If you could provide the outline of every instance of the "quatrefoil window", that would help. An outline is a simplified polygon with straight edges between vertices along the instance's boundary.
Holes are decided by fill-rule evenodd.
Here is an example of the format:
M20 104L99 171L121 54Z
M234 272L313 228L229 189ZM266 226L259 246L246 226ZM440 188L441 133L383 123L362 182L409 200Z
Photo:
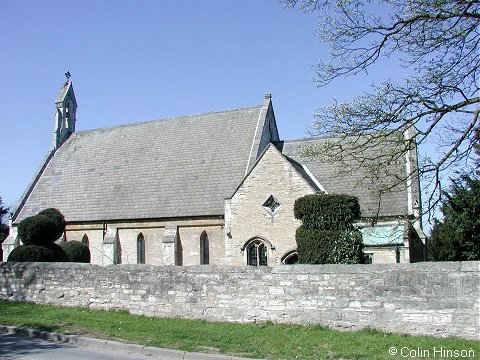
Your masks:
M281 203L272 195L269 196L269 197L262 206L263 206L263 208L267 210L269 213L274 214L277 212L281 205Z

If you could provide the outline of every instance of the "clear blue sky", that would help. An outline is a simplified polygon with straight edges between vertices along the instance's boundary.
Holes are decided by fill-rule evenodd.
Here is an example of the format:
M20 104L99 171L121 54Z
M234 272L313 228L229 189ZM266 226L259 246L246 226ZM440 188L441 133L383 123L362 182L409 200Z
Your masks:
M314 38L315 16L284 8L275 0L185 0L181 1L153 0L88 0L68 1L46 0L0 0L0 126L2 157L0 175L0 195L8 207L17 202L51 145L54 122L54 101L65 78L64 73L70 71L79 107L77 113L77 131L170 117L251 106L261 104L265 92L271 92L280 135L283 139L304 138L316 107L330 103L334 97L340 100L347 99L366 89L366 85L381 78L385 73L337 82L327 88L317 89L311 80L314 76L312 65L327 54L327 48Z

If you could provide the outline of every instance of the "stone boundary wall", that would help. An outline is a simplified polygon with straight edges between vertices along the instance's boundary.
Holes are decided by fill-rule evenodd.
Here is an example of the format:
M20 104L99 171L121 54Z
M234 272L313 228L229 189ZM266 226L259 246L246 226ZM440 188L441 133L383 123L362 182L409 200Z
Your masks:
M116 265L102 267L88 264L60 263L2 263L0 267L0 298L4 299L65 306L81 306L99 309L126 309L132 313L149 316L193 318L217 321L244 322L262 322L267 321L302 324L320 324L334 328L357 329L368 327L390 332L431 335L439 337L453 336L480 341L480 262L454 262L378 265L288 265L273 267L188 266Z

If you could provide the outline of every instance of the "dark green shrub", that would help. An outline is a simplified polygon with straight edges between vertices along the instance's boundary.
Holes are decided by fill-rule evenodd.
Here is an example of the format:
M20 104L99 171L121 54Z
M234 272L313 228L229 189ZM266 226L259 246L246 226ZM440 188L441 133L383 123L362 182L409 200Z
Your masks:
M66 224L65 219L62 213L57 209L53 208L49 208L39 212L38 215L42 215L47 217L54 225L51 229L50 239L54 241L62 237L65 229Z
M363 263L363 247L362 236L359 230L355 229L350 231L340 230L307 229L301 225L296 232L297 249L299 257L299 262L303 264L326 264L337 263L346 264Z
M323 264L332 263L332 254L334 250L334 240L336 235L335 231L308 229L301 225L296 231L297 250L299 257L299 263L304 264Z
M27 217L19 223L18 230L18 235L22 241L26 245L42 245L47 244L52 242L50 238L52 233L54 232L54 224L46 217L42 215L36 215L31 217Z
M91 257L89 247L85 244L79 241L68 241L66 242L62 242L60 245L66 254L70 262L90 263L90 259Z
M44 246L32 245L21 245L12 250L9 255L7 261L10 262L55 262L55 252L51 249Z
M52 243L62 236L65 228L65 221L63 215L56 209L51 208L42 211L36 215L26 218L19 223L18 230L18 234L24 245L44 245Z
M335 240L333 255L333 263L347 264L351 264L364 263L363 241L361 232L357 229L352 229L354 230L348 231L341 230Z
M66 254L60 246L54 243L49 244L40 246L41 245L23 245L19 246L12 250L8 257L7 261L10 262L68 262L68 258Z
M446 195L441 207L443 218L441 221L435 220L427 246L428 259L432 261L465 261L480 260L480 178L476 178L465 175L458 179L452 180L452 184Z
M354 227L355 221L360 219L360 206L356 197L346 195L328 194L316 194L314 195L307 195L295 201L294 210L295 217L301 220L303 224L296 232L297 249L300 263L307 264L350 263L362 263L364 259L362 236L359 230Z
M54 252L54 261L57 262L69 262L69 259L67 255L61 246L55 243L50 243L43 246Z
M326 229L351 229L355 221L359 220L361 215L360 206L356 197L347 195L337 194L315 194L313 195L307 195L296 200L294 206L294 214L297 219L301 220L305 228Z

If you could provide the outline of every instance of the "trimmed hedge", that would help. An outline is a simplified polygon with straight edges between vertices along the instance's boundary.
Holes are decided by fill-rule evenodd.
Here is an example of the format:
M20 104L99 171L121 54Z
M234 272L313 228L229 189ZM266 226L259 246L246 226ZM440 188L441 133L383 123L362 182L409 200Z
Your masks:
M60 261L64 262L67 261L67 257L65 253L61 247L56 244L50 244L46 246L32 245L22 245L12 250L9 255L7 261L10 262L53 262Z
M26 245L45 245L52 242L50 239L54 224L45 216L36 214L37 215L26 218L19 223L18 230L18 235L22 241Z
M337 232L333 231L312 229L307 229L302 224L296 231L297 250L300 264L325 264L332 263L333 261L331 256L334 250L335 243L330 239L335 239Z
M361 212L357 198L349 195L329 194L316 194L314 195L307 195L295 201L294 210L295 217L304 223L296 230L296 238L299 263L303 264L354 263L364 263L362 234L354 226L354 222L360 219Z
M295 218L301 220L305 228L314 229L351 229L355 221L360 219L361 213L360 206L356 197L342 194L315 194L311 195L307 195L296 200L294 206L294 212Z
M46 247L37 245L22 245L13 249L10 253L7 260L9 262L51 262L55 261L55 256L54 252Z
M62 214L56 209L51 208L42 211L36 215L26 218L19 223L18 230L18 235L19 237L25 245L46 245L54 242L61 237L65 229L65 220Z
M307 229L301 225L296 232L297 249L299 257L299 263L304 264L331 264L333 263L346 264L364 263L363 245L362 236L359 230L355 229L350 231L340 230L331 230Z
M67 241L60 244L60 245L66 254L70 262L90 263L91 257L89 247L85 244L79 241Z
M50 238L54 241L62 237L65 229L66 225L65 219L63 215L58 209L53 208L49 208L39 212L38 215L42 215L47 217L48 219L53 225L51 229Z
M69 262L68 258L64 250L54 242L63 235L66 225L64 217L59 210L52 208L44 210L33 216L26 218L19 223L18 230L18 235L23 244L12 251L6 261L33 262Z
M51 243L46 245L45 246L53 251L55 255L55 262L69 262L69 259L67 255L60 245L59 245L55 243Z

